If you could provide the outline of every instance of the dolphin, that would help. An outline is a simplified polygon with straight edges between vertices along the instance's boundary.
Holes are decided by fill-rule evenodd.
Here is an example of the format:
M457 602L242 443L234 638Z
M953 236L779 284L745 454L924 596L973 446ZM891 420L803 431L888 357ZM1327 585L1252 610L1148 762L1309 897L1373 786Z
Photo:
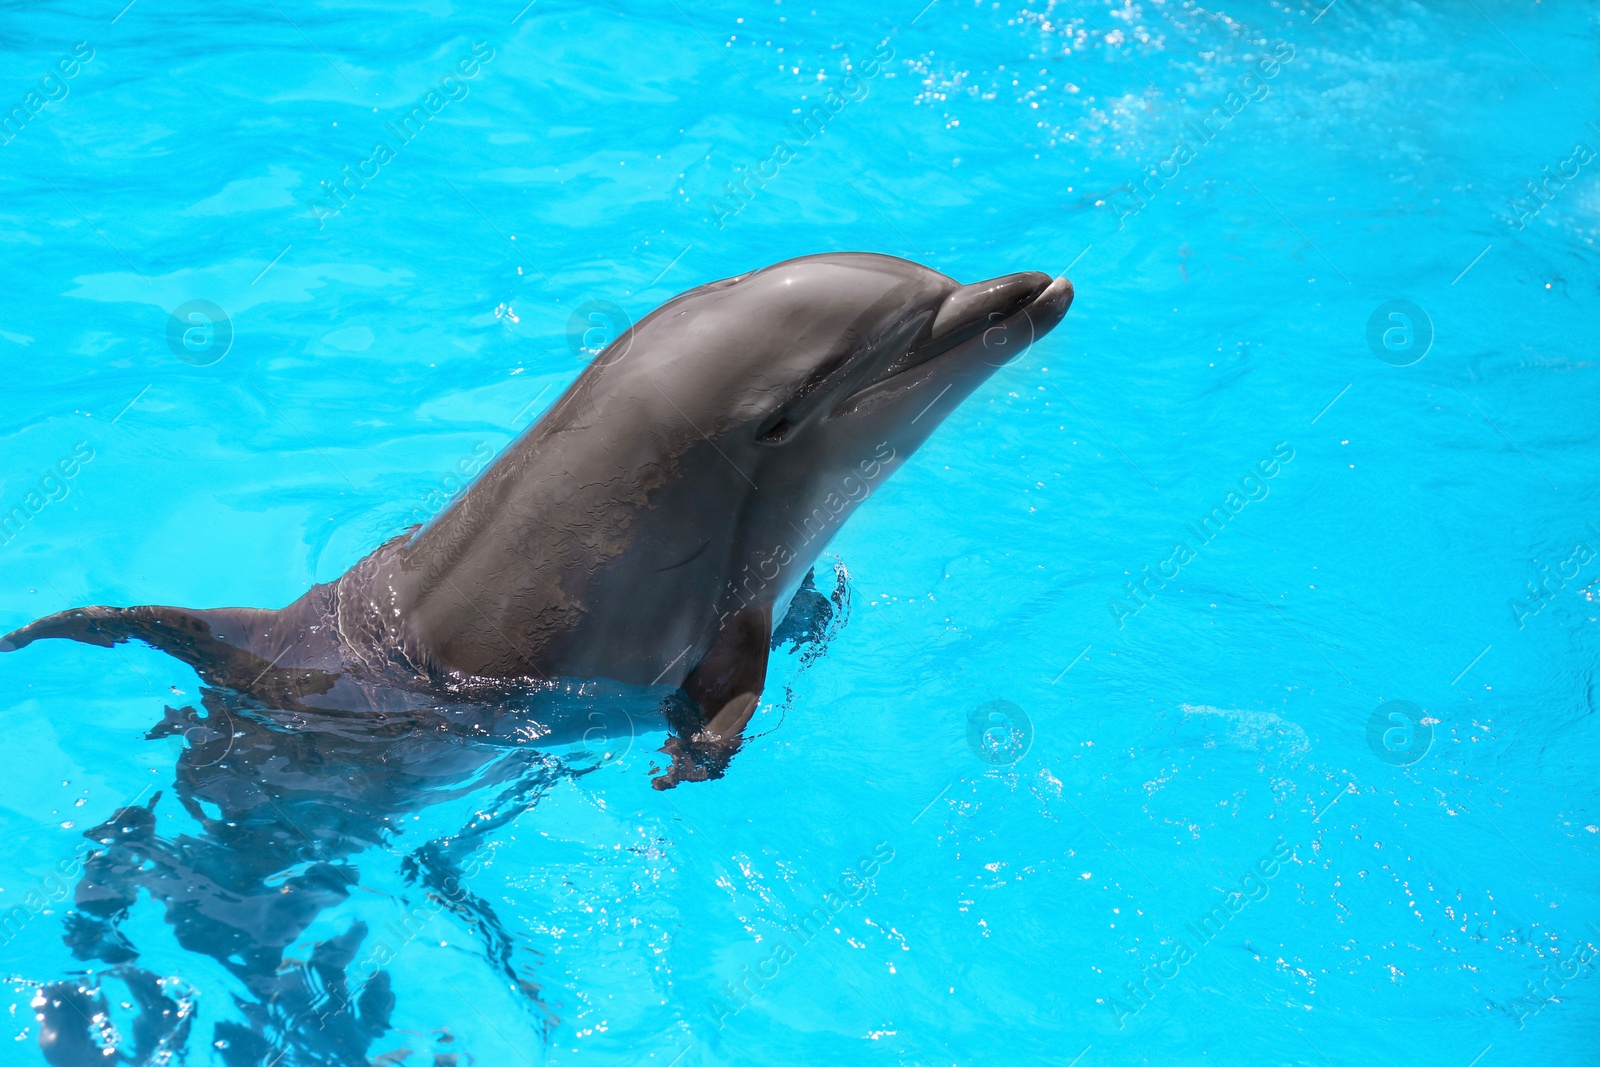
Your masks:
M671 688L669 766L653 781L657 789L722 775L762 692L774 629L830 539L861 502L914 452L967 396L1064 318L1074 294L1069 280L1029 271L964 285L928 267L877 253L809 255L697 287L668 300L604 348L545 415L506 448L444 512L384 543L340 576L279 610L85 607L42 618L0 639L0 650L18 649L40 638L69 638L106 647L136 637L193 666L206 682L295 706L361 694L366 707L388 707L397 693L449 698L585 678Z

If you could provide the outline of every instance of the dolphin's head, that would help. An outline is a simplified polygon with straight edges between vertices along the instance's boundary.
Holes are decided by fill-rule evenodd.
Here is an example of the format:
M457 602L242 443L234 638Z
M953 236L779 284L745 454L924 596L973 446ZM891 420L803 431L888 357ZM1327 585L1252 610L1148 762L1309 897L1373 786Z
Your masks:
M734 520L728 528L726 571L773 570L771 555L785 556L782 585L792 587L854 507L918 447L973 390L1061 321L1074 297L1070 281L1037 272L1014 273L967 286L916 263L877 254L837 253L804 257L692 289L658 308L601 354L586 376L598 407L627 398L630 427L677 425L689 446L712 446L717 454L694 466L717 488L701 495Z
M754 446L751 456L760 468L786 465L786 457L818 459L817 452L841 454L865 443L869 451L886 440L907 455L977 386L1062 320L1073 297L1071 283L1039 272L1016 273L967 286L910 261L877 254L835 253L804 257L692 289L657 309L599 359L615 363L622 380L647 375L663 390L668 379L695 383L687 396L672 389L672 400L706 435Z

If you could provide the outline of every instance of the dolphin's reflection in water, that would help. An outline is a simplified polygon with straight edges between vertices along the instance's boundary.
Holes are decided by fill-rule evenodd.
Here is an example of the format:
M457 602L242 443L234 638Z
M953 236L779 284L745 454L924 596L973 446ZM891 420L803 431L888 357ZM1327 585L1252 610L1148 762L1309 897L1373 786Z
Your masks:
M120 810L84 835L93 842L66 921L65 941L76 959L90 965L90 977L44 985L34 999L44 1057L54 1067L118 1064L163 1064L181 1056L199 1023L196 1000L183 986L140 966L140 949L121 928L142 895L159 904L180 947L215 960L235 979L234 1019L215 1020L211 1040L226 1067L368 1066L373 1044L388 1031L395 1002L388 965L404 943L392 930L373 932L359 919L294 959L302 938L323 913L348 901L361 885L361 866L393 863L436 912L448 911L474 930L482 957L524 998L534 1023L544 1030L558 1021L542 999L536 976L516 962L513 939L491 904L466 887L477 866L473 853L560 782L596 771L643 734L666 732L674 707L659 691L592 683L459 692L450 701L367 684L349 676L268 667L247 685L219 686L217 671L202 670L201 707L170 708L146 737L183 739L170 789ZM849 597L841 567L832 596L823 597L808 581L773 640L788 643L801 668L815 660L844 619ZM408 816L451 799L483 795L473 818L451 835L410 844L401 832ZM123 1033L113 1031L106 979L115 979L138 1015ZM158 833L158 815L175 803L193 820L189 833ZM438 1067L457 1062L454 1054L434 1052Z
M158 904L182 949L214 958L243 986L234 1003L244 1021L218 1021L214 1038L227 1067L270 1064L368 1064L367 1048L388 1029L394 998L386 965L398 950L393 935L379 940L359 920L297 961L290 953L320 914L345 902L359 886L362 864L398 860L406 882L474 928L484 957L525 997L537 1016L552 1022L533 976L517 969L511 938L490 904L467 889L475 850L500 828L531 808L556 782L591 772L636 733L666 730L660 693L586 684L527 690L495 703L467 698L457 703L391 708L393 694L360 689L347 678L268 671L248 693L203 686L200 707L169 708L147 738L183 737L171 787L141 805L124 807L86 834L97 846L86 862L66 924L66 943L79 961L112 965L141 1014L108 1057L104 994L73 982L47 986L36 999L43 1052L52 1065L156 1063L186 1043L193 1006L138 964L140 950L120 928L142 893ZM449 836L406 846L402 824L420 809L471 794L486 797L473 820ZM169 836L159 831L158 812L169 804L179 804L200 830Z

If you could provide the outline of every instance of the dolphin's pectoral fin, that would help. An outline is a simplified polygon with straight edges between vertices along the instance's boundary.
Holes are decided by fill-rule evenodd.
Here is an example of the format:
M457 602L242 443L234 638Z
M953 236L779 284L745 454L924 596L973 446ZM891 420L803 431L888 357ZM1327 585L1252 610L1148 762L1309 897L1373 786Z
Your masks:
M668 789L682 781L701 781L721 777L742 742L742 732L758 706L766 675L771 643L771 605L758 605L741 610L726 619L712 649L686 679L682 689L691 707L669 715L675 732L660 751L672 757L672 765L652 782L656 789Z

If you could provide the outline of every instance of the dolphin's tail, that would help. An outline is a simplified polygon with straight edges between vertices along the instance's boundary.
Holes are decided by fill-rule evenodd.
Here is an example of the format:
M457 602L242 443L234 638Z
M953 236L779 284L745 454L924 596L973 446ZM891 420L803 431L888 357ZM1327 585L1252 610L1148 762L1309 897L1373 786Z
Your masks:
M68 610L42 618L0 638L0 652L14 651L43 638L64 638L107 648L135 638L195 668L203 676L224 678L270 667L271 658L261 656L252 646L278 612L255 609L192 610L165 606L106 607L96 606Z

